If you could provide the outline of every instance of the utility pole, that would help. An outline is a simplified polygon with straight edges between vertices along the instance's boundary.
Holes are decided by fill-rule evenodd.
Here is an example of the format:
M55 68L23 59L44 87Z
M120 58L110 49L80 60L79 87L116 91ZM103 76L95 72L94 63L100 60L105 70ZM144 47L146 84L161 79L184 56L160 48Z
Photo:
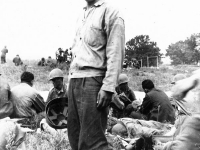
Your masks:
M157 60L157 70L158 68L158 56L156 56Z

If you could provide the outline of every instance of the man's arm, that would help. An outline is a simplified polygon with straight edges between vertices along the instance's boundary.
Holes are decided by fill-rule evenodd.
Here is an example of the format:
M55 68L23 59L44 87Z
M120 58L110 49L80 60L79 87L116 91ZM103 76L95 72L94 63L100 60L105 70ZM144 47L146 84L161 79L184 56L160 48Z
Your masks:
M97 98L98 108L103 108L108 106L112 98L112 94L114 93L119 73L121 72L123 59L124 58L125 38L125 31L124 20L120 17L118 15L118 11L116 11L110 12L109 9L106 15L105 13L105 29L107 37L106 54L107 70L105 76L103 80L103 84Z
M124 108L124 103L120 100L119 96L115 93L114 93L112 98L112 102L118 109L123 110Z
M114 92L115 90L116 85L118 77L118 76L121 72L123 63L124 56L125 42L125 32L124 21L122 18L118 17L113 20L112 19L108 25L106 25L108 29L106 29L107 39L106 53L107 63L107 69L104 80L103 81L103 85L101 89L107 91Z
M132 101L137 100L135 95L133 91L131 90L130 89L130 94L129 99Z
M140 111L141 113L147 115L150 111L152 108L152 104L150 98L146 95L144 99L143 98L143 102L141 106Z

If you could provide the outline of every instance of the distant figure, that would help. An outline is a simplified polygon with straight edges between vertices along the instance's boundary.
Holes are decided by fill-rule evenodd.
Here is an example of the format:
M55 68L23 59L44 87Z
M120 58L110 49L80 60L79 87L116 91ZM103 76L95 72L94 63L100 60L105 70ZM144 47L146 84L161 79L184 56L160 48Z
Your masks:
M71 49L66 49L64 53L64 60L67 64L68 66L71 62L72 56Z
M16 55L16 57L14 57L13 62L15 65L16 66L22 65L24 63L20 60L22 59L18 56L20 55Z
M1 55L1 64L7 63L6 62L6 53L8 53L8 50L5 45L4 49L1 50L2 54Z
M134 58L132 58L131 63L132 63L132 67L134 67L138 69L140 69L140 65L138 61Z
M38 66L46 66L47 65L45 59L46 58L40 58L42 59L38 62Z
M68 61L68 57L69 53L67 48L64 52L64 61L67 62Z
M52 60L51 56L49 56L46 62L49 67L53 62L53 58Z
M126 69L127 69L128 65L128 60L125 58L123 62L123 68Z
M56 59L58 64L62 63L63 61L64 63L64 50L63 52L62 48L58 48L58 50L56 52Z
M43 99L37 90L32 87L33 86L34 76L31 72L23 72L21 76L21 83L11 89L11 101L13 102L14 106L14 110L12 115L10 116L13 118L26 118L26 122L22 122L26 125L30 125L32 129L36 127L37 114L44 111L45 109L45 104Z

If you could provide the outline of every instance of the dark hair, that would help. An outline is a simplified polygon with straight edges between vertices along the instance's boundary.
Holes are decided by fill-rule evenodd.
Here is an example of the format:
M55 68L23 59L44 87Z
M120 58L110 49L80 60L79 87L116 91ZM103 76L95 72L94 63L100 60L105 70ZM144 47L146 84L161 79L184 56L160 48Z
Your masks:
M30 72L28 72L26 71L22 73L21 78L21 82L30 82L34 80L34 75Z
M142 84L142 88L145 89L150 89L154 88L154 83L149 79L147 79L143 81Z

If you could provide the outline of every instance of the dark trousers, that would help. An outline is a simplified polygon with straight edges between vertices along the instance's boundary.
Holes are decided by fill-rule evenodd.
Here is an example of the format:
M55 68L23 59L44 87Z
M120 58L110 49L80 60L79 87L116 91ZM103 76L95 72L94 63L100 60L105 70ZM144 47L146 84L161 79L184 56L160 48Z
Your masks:
M1 64L7 63L6 62L6 57L5 56L1 56Z
M68 136L70 144L73 150L107 150L108 146L106 138L104 133L107 125L107 121L108 109L97 110L97 96L102 84L103 77L88 77L86 78L73 78L70 80L68 94Z

